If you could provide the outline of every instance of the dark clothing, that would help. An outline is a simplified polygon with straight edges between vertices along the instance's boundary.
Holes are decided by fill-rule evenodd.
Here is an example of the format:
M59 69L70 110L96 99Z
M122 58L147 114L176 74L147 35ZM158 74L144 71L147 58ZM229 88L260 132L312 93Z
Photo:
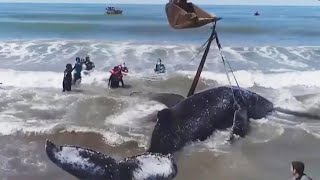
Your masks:
M81 73L76 73L78 72L74 73L73 84L75 84L77 80L81 79Z
M166 70L164 65L162 64L156 64L156 66L154 70L155 72L160 73L164 73Z
M159 71L160 69L160 64L156 64L155 71Z
M76 63L74 66L74 71L75 69L76 73L81 73L82 69L82 63Z
M92 70L95 66L93 62L85 62L86 68L86 70Z
M118 80L121 82L122 86L123 88L124 86L124 84L123 79Z
M124 83L122 78L119 79L118 77L113 74L112 74L109 79L108 86L112 88L116 88L119 87L119 82L121 82L122 86L123 87L124 87Z
M63 92L67 91L71 91L72 78L71 71L72 73L72 69L66 69L64 72L63 87Z

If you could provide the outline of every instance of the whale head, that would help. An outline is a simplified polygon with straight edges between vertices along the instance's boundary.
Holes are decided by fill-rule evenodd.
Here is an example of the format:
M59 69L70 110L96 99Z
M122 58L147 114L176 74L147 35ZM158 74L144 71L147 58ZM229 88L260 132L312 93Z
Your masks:
M265 98L257 94L252 92L248 99L248 114L250 118L256 119L260 119L264 117L268 114L273 111L274 107L272 102L271 102Z

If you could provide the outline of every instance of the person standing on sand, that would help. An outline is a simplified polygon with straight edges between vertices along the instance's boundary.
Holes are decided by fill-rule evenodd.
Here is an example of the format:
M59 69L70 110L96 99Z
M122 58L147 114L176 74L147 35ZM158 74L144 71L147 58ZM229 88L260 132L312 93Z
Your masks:
M313 180L310 177L305 174L304 173L304 163L303 163L299 161L294 161L292 162L291 163L291 170L293 177L293 179L291 180Z

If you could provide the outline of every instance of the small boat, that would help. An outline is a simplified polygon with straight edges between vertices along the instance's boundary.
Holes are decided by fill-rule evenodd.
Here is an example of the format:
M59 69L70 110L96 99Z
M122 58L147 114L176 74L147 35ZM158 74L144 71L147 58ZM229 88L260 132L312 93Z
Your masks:
M106 14L113 15L122 15L123 10L122 10L118 8L113 7L109 6L111 7L107 7L106 10Z
M256 16L260 16L259 12L257 10L257 13L256 11L254 15Z

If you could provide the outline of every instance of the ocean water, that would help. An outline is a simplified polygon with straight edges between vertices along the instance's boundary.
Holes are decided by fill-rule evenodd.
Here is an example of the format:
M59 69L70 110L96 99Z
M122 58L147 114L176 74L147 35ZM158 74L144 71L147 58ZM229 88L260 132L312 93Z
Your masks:
M148 120L166 106L158 102L129 97L130 92L139 91L176 93L186 96L202 54L192 60L211 33L210 25L195 29L175 30L168 25L163 5L119 5L125 12L120 16L108 16L104 14L105 4L12 4L0 4L0 84L0 120L0 179L16 180L25 179L76 179L54 165L46 156L44 149L44 143L47 138L58 144L71 144L89 147L120 159L146 151L154 124ZM226 59L230 62L240 86L256 92L269 99L278 107L320 115L319 77L320 73L320 12L318 7L246 6L199 6L223 18L217 25L217 29ZM274 112L271 116L251 122L252 129L247 138L238 140L233 146L224 143L228 135L228 130L217 132L205 142L193 143L184 148L177 158L179 173L176 179L220 179L227 180L290 179L290 160L300 160L306 162L306 172L315 179L319 179L320 155L320 120L302 118ZM83 75L81 85L74 87L72 93L61 93L63 73L66 63L74 63L76 57L90 56L97 68L89 75ZM200 80L197 91L228 84L217 46L213 43ZM130 72L124 79L129 88L114 90L107 89L108 71L114 66L125 62ZM167 69L167 74L155 75L153 69L158 58L162 59ZM254 16L255 11L259 11L260 16Z

